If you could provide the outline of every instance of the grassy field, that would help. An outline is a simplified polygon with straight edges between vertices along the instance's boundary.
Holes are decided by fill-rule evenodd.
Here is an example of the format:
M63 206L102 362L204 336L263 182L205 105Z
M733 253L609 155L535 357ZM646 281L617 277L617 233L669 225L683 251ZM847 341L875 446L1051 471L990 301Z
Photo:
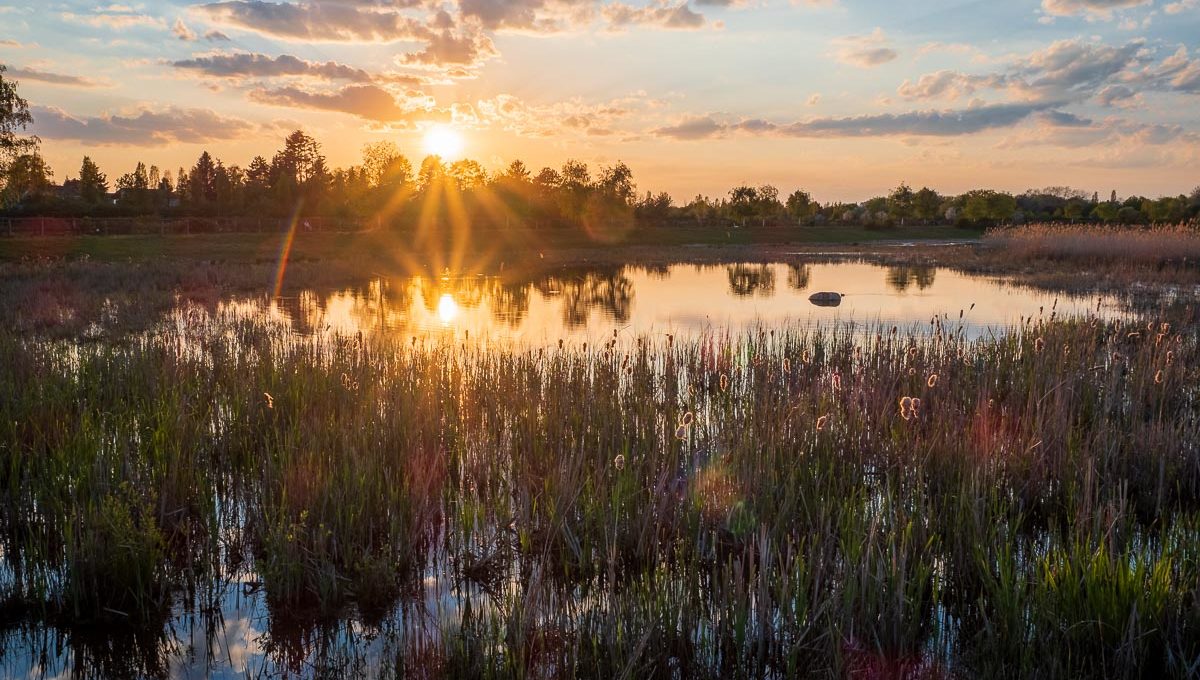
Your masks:
M269 607L268 635L289 640L289 625L315 631L349 617L393 642L376 672L419 677L737 677L860 675L867 677L1030 676L1188 676L1200 668L1200 426L1195 326L1186 320L1039 322L998 338L968 342L950 323L913 336L886 327L863 337L838 328L804 332L779 328L736 337L654 338L521 352L399 338L299 337L262 320L212 317L195 310L148 336L84 345L0 335L0 527L5 572L0 603L9 636L34 628L70 631L76 653L98 677L150 673L170 646L172 606L202 610L222 582L261 595ZM456 616L380 623L431 576L450 585ZM315 659L276 645L271 663L349 674L360 645L324 646ZM143 647L88 646L82 631L98 628L149 636Z
M827 227L755 228L734 229L685 227L640 229L616 238L594 238L582 232L563 230L497 232L464 236L460 249L473 255L512 260L563 250L593 249L601 251L623 246L660 246L664 248L694 244L719 245L790 244L833 244L866 243L893 240L955 240L979 238L983 232L943 226L870 230L862 227ZM0 237L0 261L27 258L89 258L108 261L143 260L164 258L217 260L234 263L276 261L284 242L284 234L241 234L99 236ZM430 241L405 233L371 231L356 233L297 233L291 248L293 260L351 261L385 265L399 258L432 250L443 252L458 245L452 235Z

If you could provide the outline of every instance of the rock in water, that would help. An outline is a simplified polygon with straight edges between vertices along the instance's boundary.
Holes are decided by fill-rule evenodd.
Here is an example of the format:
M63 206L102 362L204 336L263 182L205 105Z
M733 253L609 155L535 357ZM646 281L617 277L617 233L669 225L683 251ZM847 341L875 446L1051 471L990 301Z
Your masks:
M819 292L811 295L809 299L812 304L823 307L836 307L840 305L843 297L842 294L834 292Z

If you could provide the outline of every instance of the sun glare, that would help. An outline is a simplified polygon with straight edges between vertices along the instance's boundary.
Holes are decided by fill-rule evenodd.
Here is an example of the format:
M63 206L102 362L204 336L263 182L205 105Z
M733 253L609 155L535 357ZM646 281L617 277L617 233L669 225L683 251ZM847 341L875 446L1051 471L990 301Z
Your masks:
M464 142L462 135L454 129L440 125L432 128L424 135L424 148L427 153L439 156L445 159L455 159L462 153Z
M459 313L459 307L453 297L449 293L441 295L437 308L437 315L441 322L447 325L453 322L457 317Z

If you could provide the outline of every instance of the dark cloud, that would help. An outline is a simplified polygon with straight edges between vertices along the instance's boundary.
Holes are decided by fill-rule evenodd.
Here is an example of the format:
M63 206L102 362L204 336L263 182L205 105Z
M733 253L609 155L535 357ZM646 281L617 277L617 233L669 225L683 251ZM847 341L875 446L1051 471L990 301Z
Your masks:
M250 93L251 100L264 104L347 113L369 120L382 123L410 123L417 120L442 120L447 118L446 113L420 108L405 108L399 105L393 95L385 89L372 85L351 85L332 92L315 92L293 87L256 89Z
M35 106L30 108L35 121L31 131L45 139L73 140L99 145L159 146L175 143L201 143L245 137L258 128L248 121L224 116L207 109L170 107L157 111L146 109L127 115L111 115L76 117L58 108Z

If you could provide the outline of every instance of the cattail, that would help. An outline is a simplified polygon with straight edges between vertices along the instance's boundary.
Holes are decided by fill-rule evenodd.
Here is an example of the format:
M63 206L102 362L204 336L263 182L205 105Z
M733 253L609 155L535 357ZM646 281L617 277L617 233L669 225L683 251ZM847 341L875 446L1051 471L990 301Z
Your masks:
M832 387L834 391L841 391L842 383L840 374L835 372L832 376L831 381Z
M1040 353L1044 348L1045 344L1044 340L1039 336L1034 343L1034 349L1035 353Z
M791 371L791 367L790 360L786 357L783 361L783 370L786 374Z
M816 429L818 432L823 430L828 421L829 415L821 415L816 421Z
M263 394L265 398L266 402L266 407L269 409L273 409L273 397L269 393L265 392Z
M1162 370L1158 370L1154 376L1154 380L1155 384L1160 385L1162 384L1164 379L1164 375Z
M614 458L613 463L614 467L619 471L623 470L625 466L625 457L623 454L619 454Z
M682 440L686 439L687 433L687 425L680 424L675 431L675 439Z
M937 385L939 378L938 374L934 373L928 376L927 381L927 385L929 388L933 388Z
M690 426L694 420L694 415L690 412L686 412L681 420L682 426Z
M558 347L560 350L563 349L564 343L563 339L560 338L558 341Z
M727 375L721 374L719 382L720 390L723 392L727 390L729 386L729 380Z
M1173 351L1167 351L1165 359L1167 366L1171 365L1174 357Z

